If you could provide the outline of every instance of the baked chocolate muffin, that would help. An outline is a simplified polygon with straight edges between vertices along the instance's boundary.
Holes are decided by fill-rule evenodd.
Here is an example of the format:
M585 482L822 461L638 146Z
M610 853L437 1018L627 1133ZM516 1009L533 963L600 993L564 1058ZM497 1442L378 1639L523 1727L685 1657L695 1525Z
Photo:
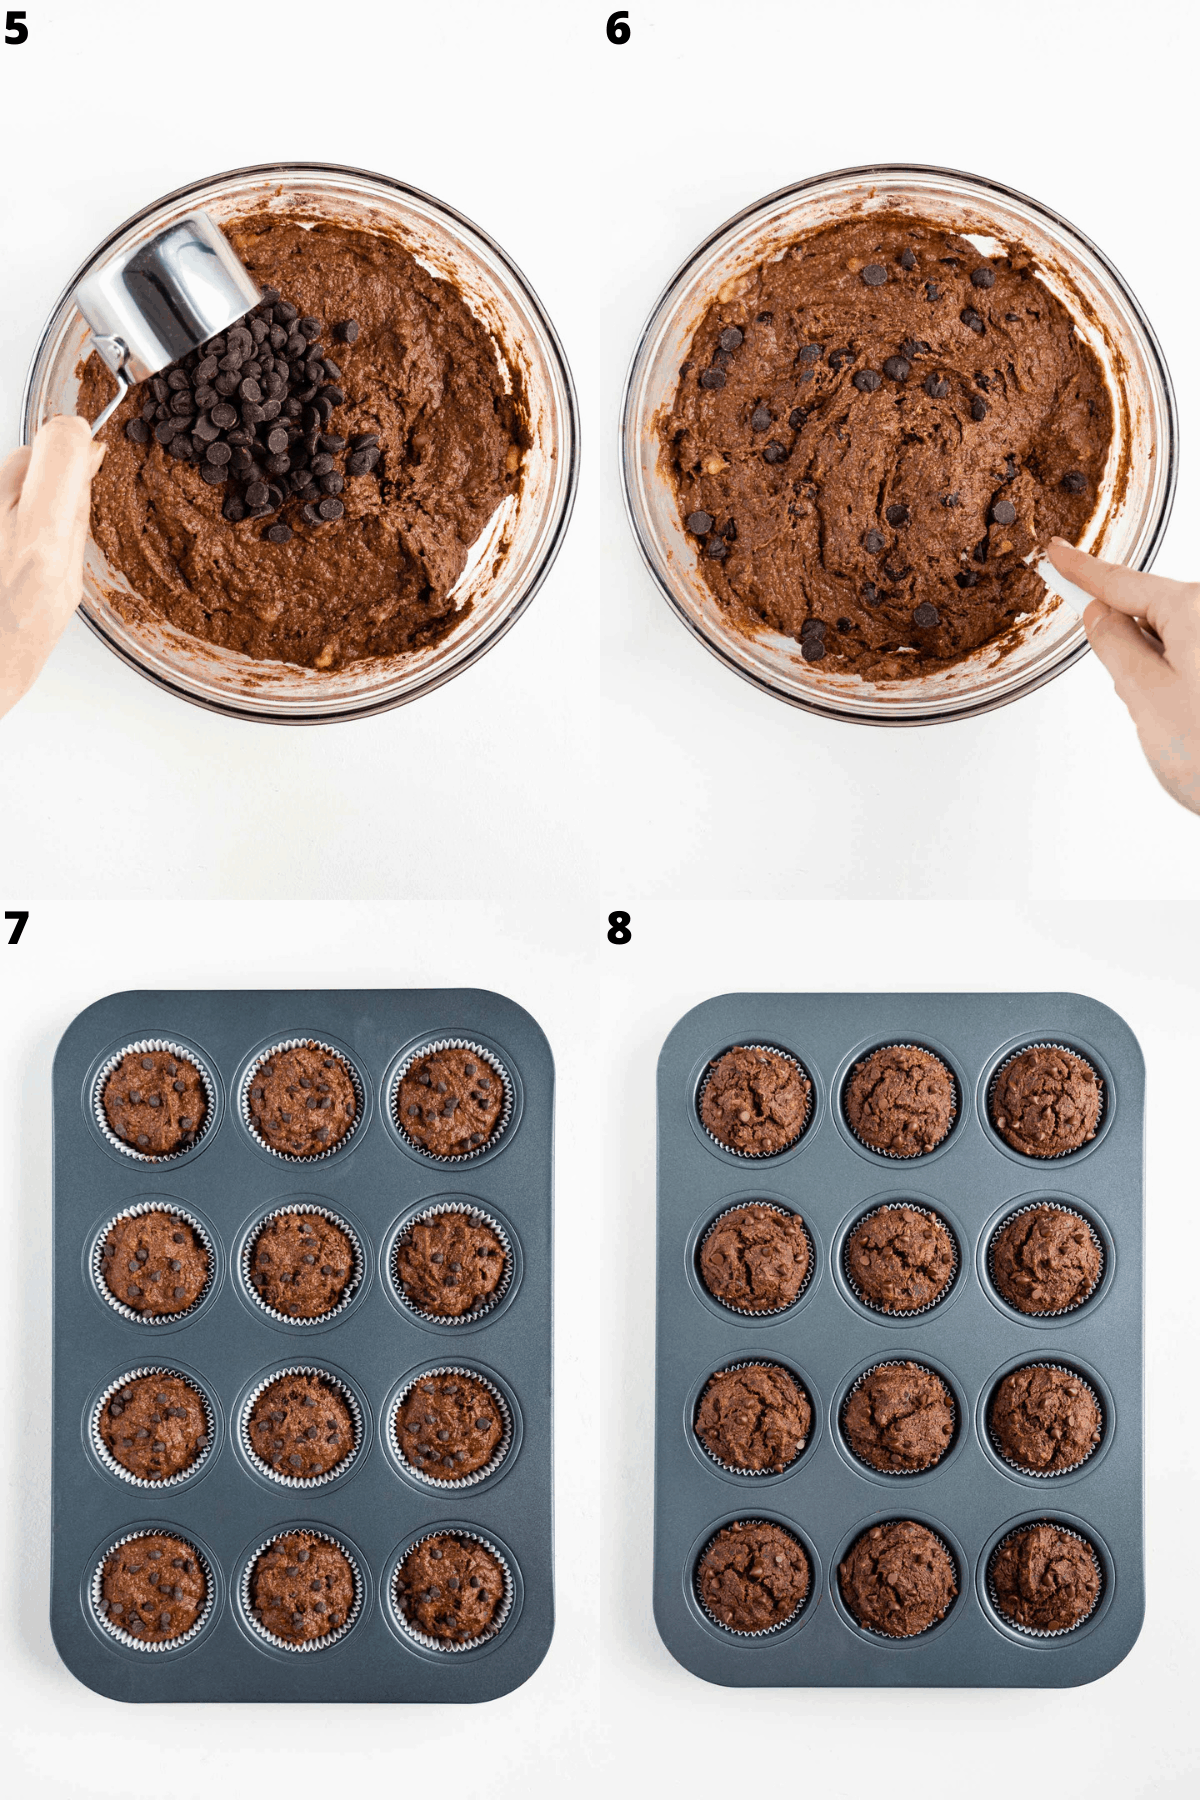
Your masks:
M749 1155L768 1155L783 1150L800 1136L808 1120L813 1085L793 1060L774 1050L758 1047L734 1047L714 1061L700 1100L700 1118L707 1131L723 1145Z
M735 1310L750 1312L772 1311L788 1306L796 1299L808 1278L811 1256L809 1241L802 1219L765 1203L753 1203L731 1210L718 1219L702 1243L699 1259L702 1280L713 1297Z
M287 1317L314 1318L331 1312L341 1301L344 1291L356 1274L355 1250L349 1238L337 1225L319 1213L289 1212L274 1216L265 1223L254 1244L250 1259L252 1283L261 1300Z
M898 1520L869 1528L856 1541L839 1567L839 1585L843 1600L854 1618L866 1628L896 1638L916 1636L944 1617L958 1591L954 1563L942 1541L926 1527L910 1520Z
M304 1481L323 1475L341 1463L352 1452L355 1442L354 1420L341 1391L320 1374L292 1373L273 1381L254 1401L246 1426L253 1453L279 1475Z
M396 1597L400 1612L414 1629L430 1637L449 1642L468 1642L483 1636L492 1627L503 1601L506 1585L504 1570L497 1557L482 1544L470 1538L441 1534L420 1541L408 1552L397 1574Z
M1095 1136L1103 1105L1103 1085L1095 1070L1083 1059L1059 1047L1040 1045L1024 1050L1001 1069L994 1082L989 1102L992 1118L998 1132L1012 1148L1030 1157L1051 1158L1076 1150Z
M195 1228L183 1217L156 1210L116 1219L107 1232L101 1250L101 1268L105 1283L118 1302L143 1315L162 1316L184 1312L196 1302L208 1283L210 1267L209 1253Z
M994 1599L1002 1615L1021 1628L1033 1632L1055 1634L1072 1629L1089 1616L1101 1597L1102 1577L1094 1548L1076 1534L1044 1521L1014 1533L1000 1545L991 1563L990 1582Z
M994 1238L990 1250L990 1267L997 1290L1008 1303L1024 1314L1057 1314L1077 1306L1093 1292L1103 1272L1103 1252L1083 1218L1067 1209L1047 1204L1022 1210L1005 1222Z
M885 1206L866 1216L852 1231L846 1242L844 1258L847 1277L860 1298L868 1305L888 1313L915 1312L933 1303L946 1291L958 1266L954 1241L947 1227L933 1215L906 1205Z
M265 1631L289 1643L321 1638L342 1627L353 1609L356 1591L354 1572L344 1552L336 1545L312 1533L303 1530L282 1534L259 1555L250 1578L251 1612Z
M248 1100L252 1123L269 1147L286 1155L301 1157L320 1156L337 1145L353 1128L357 1115L357 1097L349 1070L343 1059L312 1041L292 1048L275 1050L255 1070L249 1089Z
M1014 1371L1002 1379L992 1399L989 1416L990 1430L1003 1455L1016 1465L1033 1473L1050 1474L1075 1468L1093 1452L1102 1435L1102 1414L1096 1397L1084 1380L1064 1369L1035 1363Z
M179 1638L192 1629L203 1610L207 1597L207 1583L201 1562L191 1544L168 1534L151 1533L128 1540L105 1559L101 1581L100 1608L111 1624L142 1642L159 1643Z
M732 1631L743 1633L763 1632L792 1618L807 1598L811 1584L810 1564L803 1548L792 1534L774 1522L755 1520L744 1522L736 1521L720 1530L702 1553L695 1572L698 1596L715 1619Z
M930 1152L946 1137L956 1114L955 1082L947 1066L929 1051L910 1045L888 1045L877 1050L855 1065L845 1091L844 1105L847 1119L856 1136L871 1149L897 1157L913 1157Z
M940 1377L927 1367L908 1361L881 1364L864 1375L851 1391L842 1411L842 1429L853 1453L872 1467L887 1472L919 1472L934 1466L945 1455L953 1440L956 1411L951 1393Z
M208 1414L196 1389L178 1374L156 1371L151 1374L132 1377L106 1400L97 1422L100 1437L112 1458L140 1481L164 1481L184 1471L193 1464L210 1443Z
M436 1370L422 1377L405 1395L395 1417L396 1439L405 1462L433 1480L456 1481L485 1467L495 1455L505 1433L505 1418L494 1392L482 1379L456 1371Z
M414 1220L397 1243L396 1276L404 1295L415 1308L436 1317L458 1318L484 1308L499 1287L507 1270L507 1252L493 1228L463 1212L446 1212Z
M699 1401L694 1428L697 1436L714 1458L731 1468L746 1471L782 1470L804 1450L812 1425L812 1406L806 1393L787 1370L774 1364L753 1364L745 1367L717 1371L710 1379Z
M146 1157L170 1156L194 1144L208 1113L207 1089L195 1064L163 1050L127 1053L107 1078L101 1097L104 1114L114 1134Z
M428 1154L447 1158L468 1155L482 1148L494 1134L504 1112L506 1087L498 1071L475 1051L462 1048L446 1048L421 1055L401 1078L396 1098L396 1119L404 1134Z

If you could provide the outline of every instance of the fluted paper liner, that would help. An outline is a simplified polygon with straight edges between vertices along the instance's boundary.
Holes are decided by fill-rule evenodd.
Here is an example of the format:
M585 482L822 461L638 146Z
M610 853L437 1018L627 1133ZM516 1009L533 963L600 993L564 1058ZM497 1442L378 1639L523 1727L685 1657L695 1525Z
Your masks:
M216 1601L216 1587L213 1571L208 1559L186 1532L169 1527L141 1527L118 1537L109 1546L99 1560L93 1574L90 1589L90 1599L94 1617L108 1636L123 1646L144 1653L166 1653L179 1649L195 1640L210 1618ZM205 1598L193 1624L186 1632L168 1640L153 1642L143 1640L113 1623L101 1607L104 1567L107 1560L125 1545L141 1538L155 1535L171 1535L186 1543L202 1570L205 1581Z
M490 1539L475 1532L447 1527L428 1530L409 1544L391 1571L388 1582L388 1594L393 1620L403 1635L423 1648L443 1654L459 1654L472 1651L496 1638L503 1629L511 1613L515 1597L515 1584L508 1560ZM500 1566L504 1582L504 1590L496 1610L487 1628L474 1638L460 1641L449 1641L435 1638L419 1630L407 1619L400 1606L398 1591L399 1575L407 1558L422 1544L438 1537L450 1537L477 1543L494 1557Z

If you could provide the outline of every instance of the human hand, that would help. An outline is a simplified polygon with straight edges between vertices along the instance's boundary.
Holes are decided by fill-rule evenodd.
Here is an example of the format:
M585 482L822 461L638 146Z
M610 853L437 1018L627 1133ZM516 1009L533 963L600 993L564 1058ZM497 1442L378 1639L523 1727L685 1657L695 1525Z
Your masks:
M1200 814L1200 584L1180 582L1130 570L1083 553L1060 538L1051 540L1048 555L1055 568L1093 597L1082 617L1091 647L1107 669L1134 722L1144 752L1160 784L1182 805Z
M88 531L91 482L104 456L104 446L94 442L86 419L62 415L45 422L31 447L18 448L0 466L0 716L14 705L32 685L81 598L84 554Z

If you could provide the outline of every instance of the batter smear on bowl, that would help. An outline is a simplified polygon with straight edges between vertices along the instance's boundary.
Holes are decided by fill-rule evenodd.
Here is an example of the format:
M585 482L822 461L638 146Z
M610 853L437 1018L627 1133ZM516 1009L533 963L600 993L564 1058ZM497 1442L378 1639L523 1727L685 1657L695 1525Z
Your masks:
M1037 610L1048 590L1026 559L1056 534L1077 542L1096 504L1113 430L1112 407L1099 362L1018 246L988 257L954 232L910 218L883 215L828 225L723 288L697 327L672 406L660 426L662 448L704 579L735 625L749 636L768 628L795 639L804 662L878 681L911 678L958 662Z

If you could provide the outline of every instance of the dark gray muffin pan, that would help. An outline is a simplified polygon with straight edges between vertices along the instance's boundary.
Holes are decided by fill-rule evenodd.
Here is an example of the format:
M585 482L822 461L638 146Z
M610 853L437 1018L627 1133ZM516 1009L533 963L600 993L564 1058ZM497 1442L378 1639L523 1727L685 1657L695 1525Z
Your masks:
M63 1662L90 1689L123 1701L475 1702L496 1698L523 1683L546 1655L553 1628L551 1387L552 1053L532 1017L504 996L473 989L402 991L129 992L106 997L79 1015L61 1039L54 1066L54 1291L52 1632ZM511 1118L501 1135L470 1159L433 1159L410 1143L392 1122L387 1101L397 1067L417 1048L439 1040L469 1040L496 1058L510 1077ZM439 1366L477 1370L502 1397L513 1424L509 1451L486 1479L444 1489L408 1470L388 1442L391 1405L411 1377ZM311 1037L348 1058L361 1086L361 1122L341 1146L319 1158L281 1158L248 1131L238 1101L250 1062L273 1044ZM407 1217L437 1204L473 1208L495 1218L512 1248L512 1274L500 1303L460 1325L436 1323L410 1308L391 1280L390 1250ZM440 1529L471 1533L499 1551L512 1579L504 1625L475 1646L440 1651L410 1637L392 1605L392 1574L411 1543ZM117 1641L93 1608L92 1581L102 1557L118 1540L152 1528L192 1542L211 1573L216 1602L189 1639L153 1650ZM351 1625L323 1647L301 1652L265 1639L247 1612L242 1581L248 1562L267 1539L302 1524L337 1539L360 1574L360 1598ZM90 1421L99 1399L123 1374L159 1367L177 1371L202 1389L216 1423L215 1440L192 1470L166 1484L133 1483L95 1452ZM202 1065L213 1086L212 1118L192 1148L156 1162L133 1158L101 1129L94 1105L98 1076L125 1045L168 1041ZM271 1373L302 1367L324 1370L345 1388L362 1423L361 1445L342 1471L316 1482L281 1485L239 1442L239 1418L249 1396ZM242 1247L262 1216L290 1205L325 1209L349 1226L363 1253L352 1296L324 1321L290 1323L262 1306L242 1275ZM193 1217L213 1246L213 1276L190 1311L154 1325L113 1306L93 1267L97 1239L115 1215L151 1202Z
M659 1056L655 1542L654 1603L658 1629L672 1655L695 1675L726 1686L1076 1686L1105 1674L1130 1651L1143 1621L1143 1058L1130 1028L1111 1010L1084 995L1004 994L732 994L705 1001L676 1024ZM894 1519L914 1519L938 1533L957 1564L957 1596L943 1620L910 1639L889 1639L858 1626L839 1594L838 1564L864 1529ZM697 1399L714 1371L749 1360L779 1363L797 1375L814 1405L814 1424L804 1452L778 1475L729 1472L709 1457L692 1430ZM990 1123L986 1094L996 1067L1023 1047L1040 1041L1076 1049L1104 1079L1105 1104L1096 1137L1077 1152L1042 1161L1010 1150ZM957 1434L942 1461L922 1474L879 1474L857 1460L840 1433L841 1402L863 1370L887 1360L921 1361L943 1376L956 1400ZM695 1597L695 1562L717 1530L736 1519L777 1521L801 1540L813 1571L808 1600L790 1622L759 1636L737 1634L710 1619ZM856 1061L888 1042L923 1045L947 1062L958 1083L958 1112L947 1138L930 1154L904 1159L882 1156L856 1141L844 1117L841 1094ZM1003 1374L1032 1361L1062 1364L1083 1376L1101 1399L1105 1426L1100 1447L1074 1471L1048 1477L1018 1473L989 1444L987 1402ZM1008 1214L1042 1199L1070 1207L1087 1217L1105 1249L1103 1278L1084 1304L1054 1318L1023 1315L1005 1303L990 1281L987 1245ZM1090 1539L1104 1579L1099 1605L1074 1631L1041 1638L1015 1630L990 1603L986 1574L997 1543L1019 1525L1047 1519ZM697 1093L710 1061L737 1044L773 1045L799 1059L814 1084L810 1122L796 1143L775 1156L737 1156L713 1141L698 1120ZM946 1296L919 1315L884 1316L857 1301L841 1264L845 1236L863 1214L888 1201L936 1210L958 1240L959 1270ZM815 1266L793 1306L768 1316L735 1312L709 1295L698 1273L698 1244L718 1213L757 1200L800 1213L811 1237Z

